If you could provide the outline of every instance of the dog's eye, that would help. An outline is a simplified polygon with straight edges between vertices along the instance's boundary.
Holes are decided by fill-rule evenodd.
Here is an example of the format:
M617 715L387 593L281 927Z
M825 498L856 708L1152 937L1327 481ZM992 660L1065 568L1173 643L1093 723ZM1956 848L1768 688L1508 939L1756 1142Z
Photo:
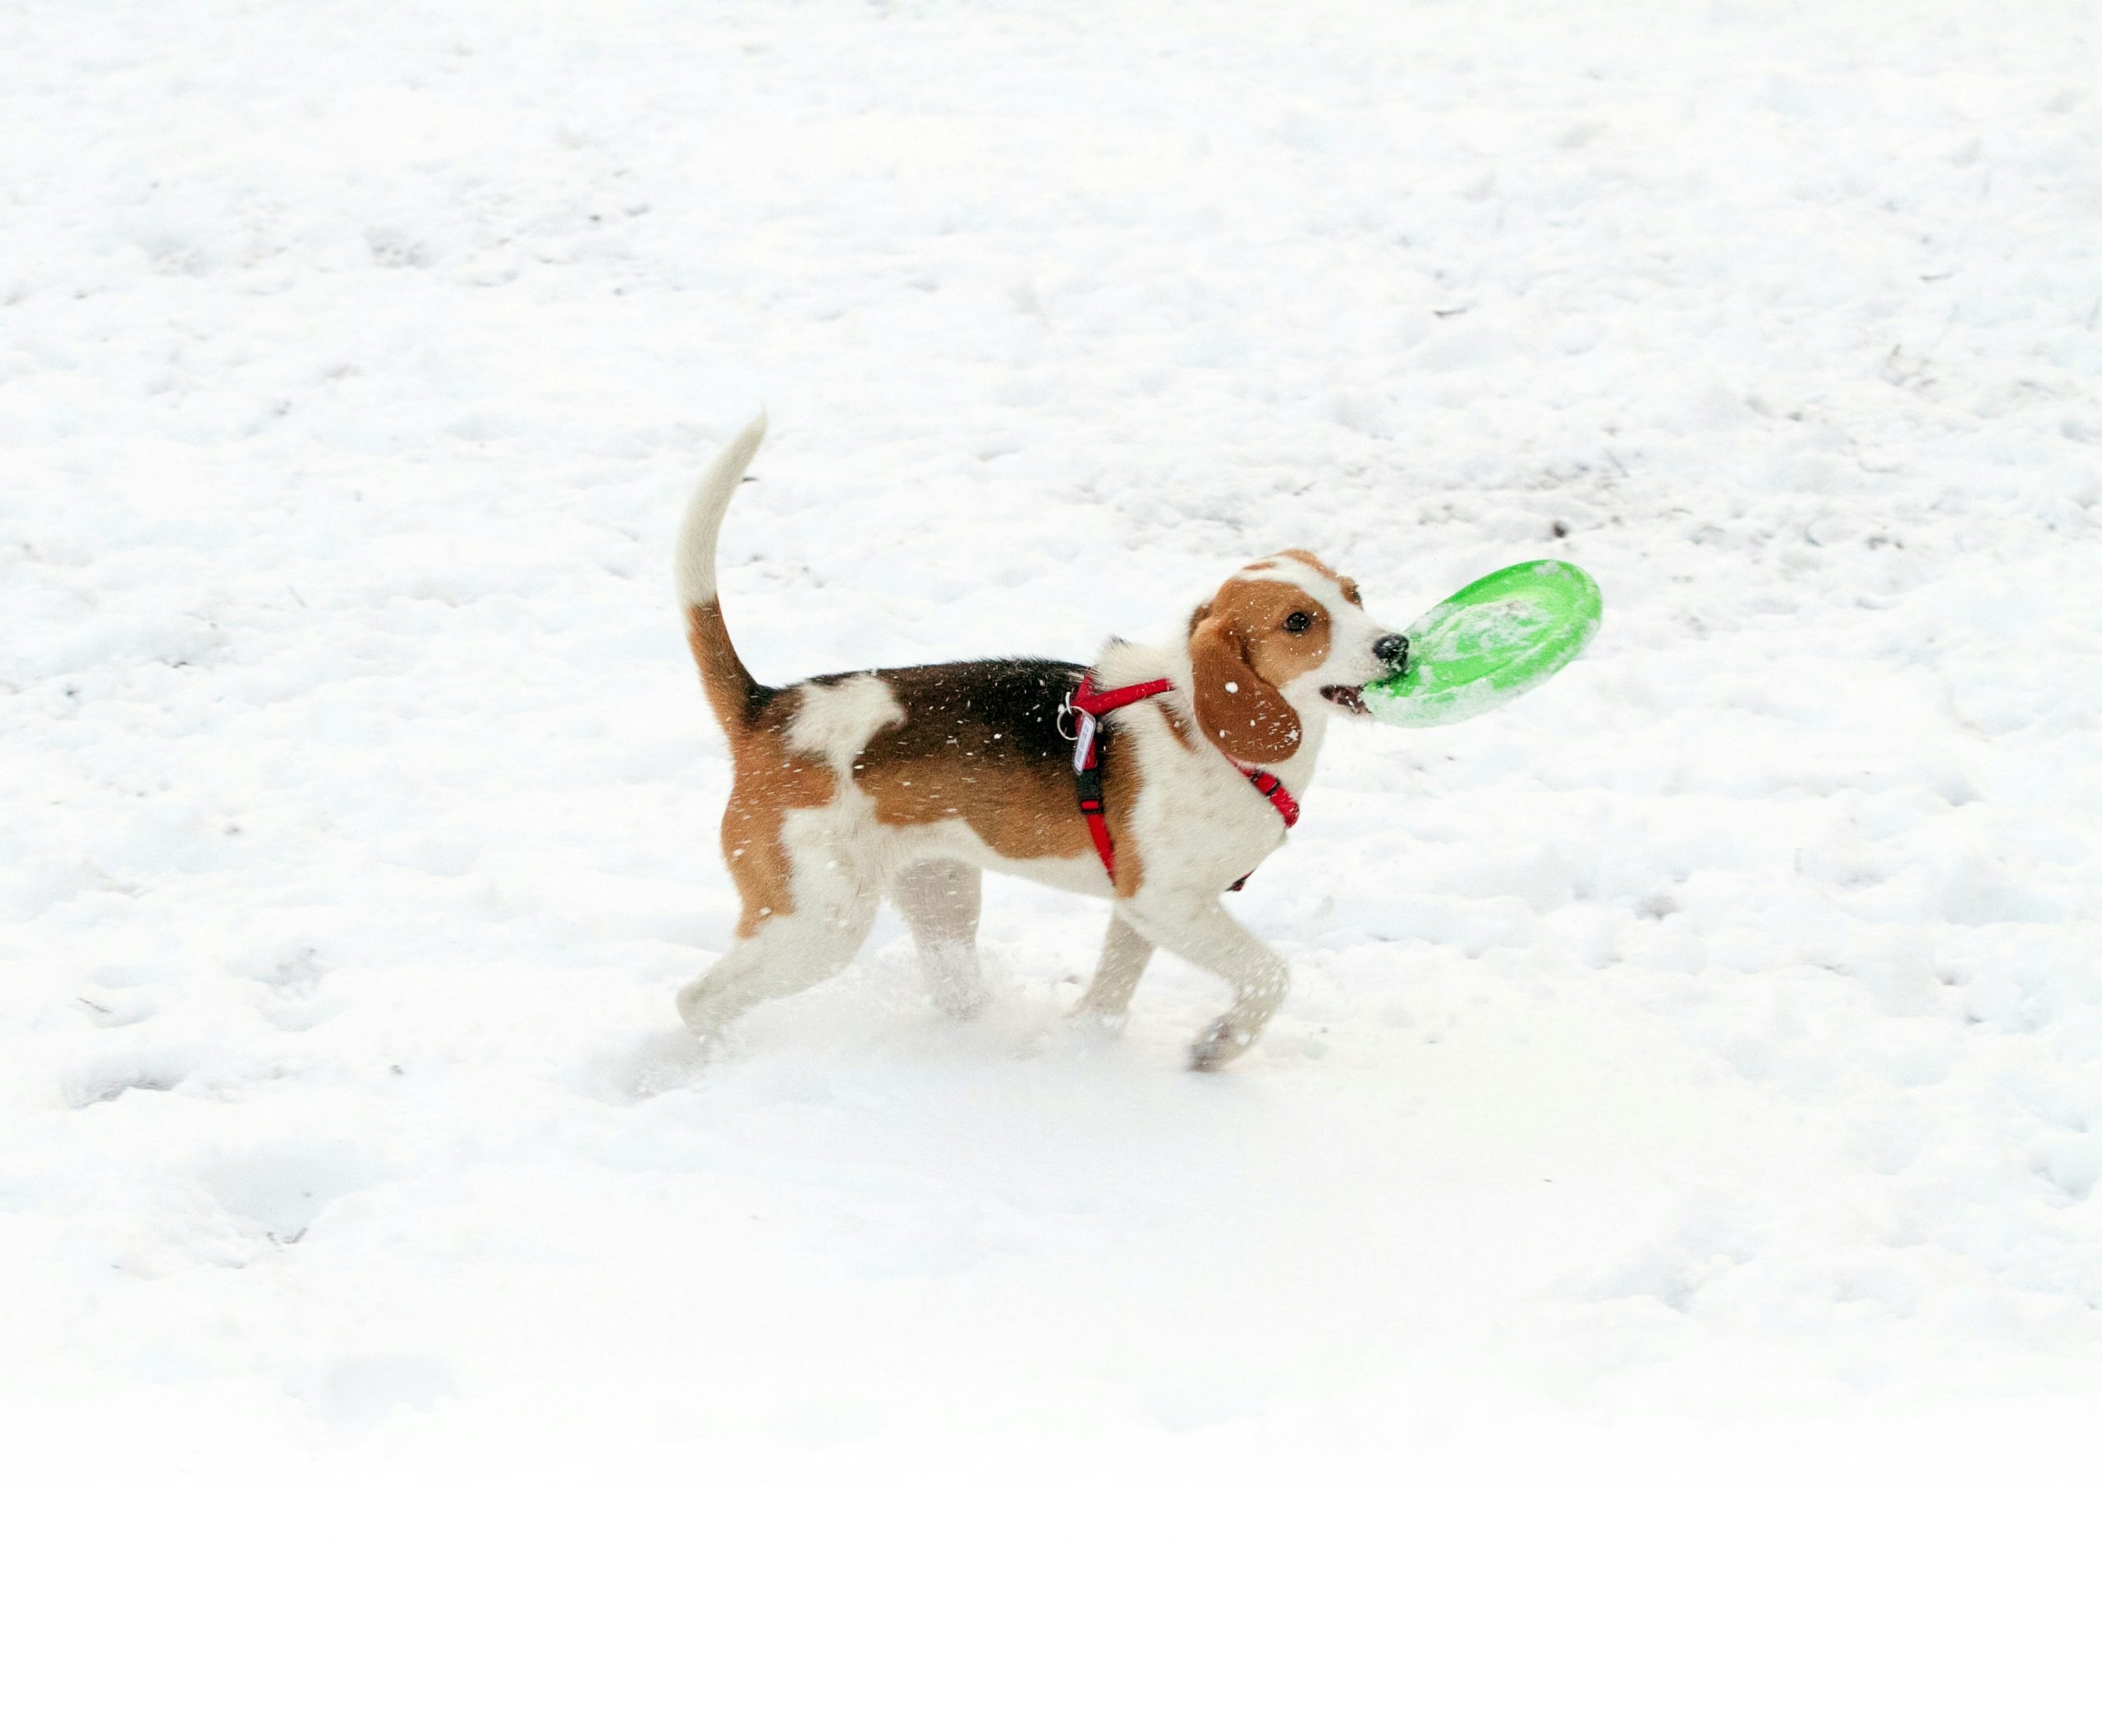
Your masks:
M1305 633L1312 625L1312 618L1306 612L1295 611L1287 618L1283 624L1284 631L1295 634Z

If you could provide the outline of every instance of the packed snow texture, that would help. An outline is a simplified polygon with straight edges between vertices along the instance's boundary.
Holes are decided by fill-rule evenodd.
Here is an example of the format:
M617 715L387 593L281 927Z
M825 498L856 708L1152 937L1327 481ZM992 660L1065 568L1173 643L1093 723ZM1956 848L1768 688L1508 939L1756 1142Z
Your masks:
M26 1471L535 1463L830 1475L931 1466L1546 1470L1654 1440L1931 1439L1982 1417L2102 1409L2102 104L2091 7L1310 5L50 4L0 22L0 742L5 1142L0 1187L0 1465ZM1181 1064L1222 986L1157 961L1120 1040L1088 1043L1062 1020L1099 943L1103 905L991 880L983 937L997 994L973 1025L935 1013L894 916L842 977L751 1016L722 1060L696 1062L672 995L727 944L737 910L714 840L728 769L670 601L670 538L699 469L761 402L774 427L724 533L725 610L760 678L1005 652L1086 659L1108 634L1165 635L1240 562L1297 544L1351 572L1394 625L1494 567L1552 553L1599 577L1607 621L1586 658L1510 708L1446 731L1338 725L1293 838L1233 904L1293 967L1287 1009L1237 1070L1205 1078Z

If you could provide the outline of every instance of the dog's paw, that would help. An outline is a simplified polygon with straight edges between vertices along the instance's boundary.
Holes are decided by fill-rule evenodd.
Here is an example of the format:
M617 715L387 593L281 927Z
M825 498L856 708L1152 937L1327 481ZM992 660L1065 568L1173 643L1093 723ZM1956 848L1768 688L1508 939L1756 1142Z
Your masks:
M984 1013L993 1000L975 946L943 944L922 948L921 961L925 984L934 1004L941 1013L954 1020L971 1020Z
M967 1021L978 1017L986 1010L992 999L991 990L981 981L941 979L930 985L930 992L934 1005L942 1014L953 1020Z
M690 983L679 990L675 998L675 1005L681 1018L696 1036L712 1035L716 1022L709 1017L708 985L704 976Z
M1065 1017L1073 1027L1092 1036L1114 1036L1122 1032L1129 1021L1129 1007L1108 1007L1091 1002L1084 996L1068 1010Z
M1194 1043L1190 1052L1190 1065L1193 1070L1207 1072L1218 1071L1247 1049L1255 1036L1236 1023L1230 1016L1223 1016L1214 1022Z

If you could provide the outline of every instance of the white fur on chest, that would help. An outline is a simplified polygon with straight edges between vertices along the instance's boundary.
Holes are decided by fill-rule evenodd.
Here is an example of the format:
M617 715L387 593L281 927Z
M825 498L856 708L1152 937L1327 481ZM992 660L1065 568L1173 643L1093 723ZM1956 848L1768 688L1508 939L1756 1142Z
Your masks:
M1287 841L1287 829L1279 812L1230 761L1206 746L1186 746L1159 713L1151 711L1124 727L1143 784L1131 819L1146 887L1215 895L1250 872Z
M1289 834L1280 813L1231 760L1200 739L1186 697L1192 684L1186 649L1168 650L1118 642L1106 648L1096 665L1102 686L1123 686L1166 675L1177 687L1159 704L1147 702L1115 714L1112 724L1136 762L1143 784L1132 821L1145 887L1211 897L1237 881L1283 844ZM1327 723L1318 696L1311 705L1300 700L1301 740L1289 760L1260 768L1276 774L1296 798L1310 780ZM1173 707L1188 732L1181 737L1162 712L1161 705Z

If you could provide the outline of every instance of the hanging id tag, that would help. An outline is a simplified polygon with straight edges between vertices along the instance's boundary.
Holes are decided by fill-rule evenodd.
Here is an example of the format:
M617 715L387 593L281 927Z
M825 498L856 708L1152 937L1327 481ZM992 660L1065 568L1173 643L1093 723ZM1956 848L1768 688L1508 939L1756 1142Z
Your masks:
M1078 715L1072 765L1076 774L1085 769L1095 741L1098 720L1092 713L1081 712Z

